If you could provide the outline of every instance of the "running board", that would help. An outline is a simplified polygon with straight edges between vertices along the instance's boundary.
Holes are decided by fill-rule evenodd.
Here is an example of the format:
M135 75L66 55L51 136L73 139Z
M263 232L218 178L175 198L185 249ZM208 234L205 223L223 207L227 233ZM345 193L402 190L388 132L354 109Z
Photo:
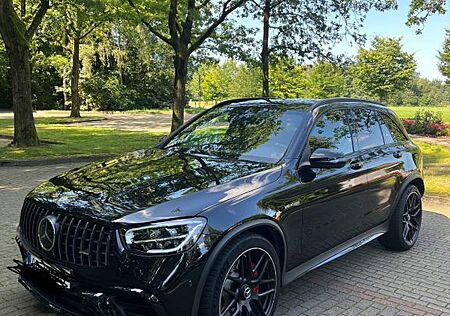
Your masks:
M389 225L389 221L387 221L382 224L371 229L317 256L293 269L285 273L283 281L283 286L291 282L310 271L323 265L348 253L349 252L358 248L377 238L387 232Z

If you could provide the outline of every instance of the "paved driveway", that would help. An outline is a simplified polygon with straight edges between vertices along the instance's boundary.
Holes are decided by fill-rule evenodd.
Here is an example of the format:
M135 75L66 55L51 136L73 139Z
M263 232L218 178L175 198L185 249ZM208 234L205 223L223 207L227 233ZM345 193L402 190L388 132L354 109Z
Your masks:
M441 209L440 213L425 211L423 230L418 243L413 250L401 253L390 252L383 249L375 241L308 274L294 282L282 291L276 315L450 315L450 220L449 205L442 205L449 201L445 200L438 205ZM4 268L19 256L14 241L15 230L18 223L21 202L26 193L39 182L66 170L78 166L74 164L64 164L60 165L35 167L0 167L0 212L1 216L0 227L1 233L0 254L0 315L38 315L51 314L17 283L16 276Z

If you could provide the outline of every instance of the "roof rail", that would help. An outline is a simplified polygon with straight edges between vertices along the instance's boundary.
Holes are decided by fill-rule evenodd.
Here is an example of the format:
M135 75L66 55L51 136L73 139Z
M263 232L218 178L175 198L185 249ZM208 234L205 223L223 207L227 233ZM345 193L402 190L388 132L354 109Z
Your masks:
M386 107L384 104L374 101L361 99L357 98L341 97L336 97L338 98L334 98L324 99L320 100L311 107L311 109L313 109L322 105L329 104L335 102L361 102L368 103L381 106Z

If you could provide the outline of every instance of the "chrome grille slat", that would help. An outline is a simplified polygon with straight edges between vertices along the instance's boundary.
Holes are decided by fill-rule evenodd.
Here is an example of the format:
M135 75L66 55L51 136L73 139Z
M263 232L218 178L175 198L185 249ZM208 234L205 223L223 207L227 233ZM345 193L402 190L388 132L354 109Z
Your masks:
M104 262L105 260L105 265L108 265L109 251L111 243L111 234L112 233L108 234L106 247L105 252L105 257Z
M65 239L65 243L64 247L65 249L65 253L66 261L69 262L69 251L68 247L69 243L70 230L72 226L74 219L75 218L71 218L70 222L69 223L68 227L66 231Z
M77 239L77 235L79 230L80 224L83 222L81 221L83 220L79 219L77 224L75 230L73 238L72 248L72 253L73 263L77 263L76 256L76 252L77 246L76 248Z
M101 243L104 230L104 227L102 227L99 234L97 245L97 253L96 257L97 267L99 266L100 262L100 252L102 243Z
M59 259L62 260L63 260L63 257L61 252L62 246L61 239L62 241L62 236L63 234L61 230L60 233L58 235L58 247ZM61 223L61 227L64 227L64 225L67 219L67 216L64 216L63 221Z
M85 227L84 227L81 239L80 246L80 262L82 266L84 264L83 259L84 255L83 253L84 249L83 247L86 235L87 229L89 225L89 222L86 222Z
M21 236L33 249L45 257L67 263L94 268L107 266L111 263L111 259L114 254L113 248L115 244L112 237L113 231L105 226L68 215L64 215L43 207L35 202L25 200L22 208L20 221L19 221ZM46 215L51 215L56 216L56 221L59 225L54 248L48 252L42 249L38 241L38 224Z
M94 224L92 231L89 238L88 251L88 253L91 254L92 242L93 236L95 233L95 231L97 224ZM88 257L88 266L92 266L92 256L90 255Z
M53 257L57 258L57 252L58 246L55 247L53 248L52 253ZM59 213L57 216L57 222L60 222L60 220L62 217L61 213L60 215ZM56 240L56 244L57 246L57 241Z
M32 228L37 228L37 226L38 222L35 220L37 217L37 207L34 205L32 205L31 212L31 219L29 223L29 233L30 231L29 238L31 239L33 246L37 247L37 240L35 237L35 231L37 230Z

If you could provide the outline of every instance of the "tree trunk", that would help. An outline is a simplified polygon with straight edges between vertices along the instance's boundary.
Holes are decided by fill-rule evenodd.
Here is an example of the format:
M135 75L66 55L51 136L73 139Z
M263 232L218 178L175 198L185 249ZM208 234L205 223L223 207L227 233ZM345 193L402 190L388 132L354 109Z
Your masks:
M79 92L79 88L80 66L80 58L79 53L80 45L80 41L79 37L75 37L73 43L72 69L71 76L71 112L70 117L80 117L80 110L81 102Z
M30 59L29 48L26 46L19 48L12 53L8 53L11 67L13 104L14 118L14 136L13 145L19 147L39 146L39 141L34 122L32 106L31 85L31 80Z
M263 37L261 57L262 59L263 81L263 97L269 97L269 26L270 18L271 4L271 0L265 0L265 4L263 10Z
M2 1L0 8L0 30L5 46L9 61L12 85L12 95L14 118L14 134L13 145L18 147L39 146L39 141L34 122L32 107L30 54L28 41L24 37L24 26L19 19L12 6L11 2L6 1Z
M176 52L174 59L174 65L175 73L174 84L175 98L172 111L172 122L171 131L173 131L179 127L184 123L184 111L186 103L186 83L187 79L188 57L184 54L177 54Z

